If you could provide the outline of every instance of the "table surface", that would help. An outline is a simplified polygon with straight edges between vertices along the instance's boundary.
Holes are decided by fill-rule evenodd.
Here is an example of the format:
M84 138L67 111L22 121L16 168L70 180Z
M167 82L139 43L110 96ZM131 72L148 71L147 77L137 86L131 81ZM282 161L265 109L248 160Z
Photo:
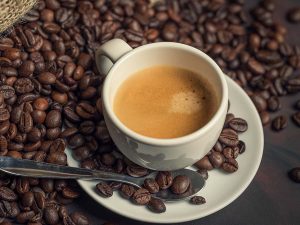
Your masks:
M242 195L232 203L223 209L209 216L197 220L179 224L183 225L237 225L254 225L295 225L300 224L300 188L299 184L292 182L287 176L287 171L292 168L300 165L300 128L295 126L290 119L289 124L287 128L280 132L273 132L268 125L264 128L265 142L263 158L259 169L254 179ZM86 194L82 190L82 195L74 207L86 213L89 217L93 225L99 225L106 221L127 225L146 225L147 223L131 220L114 213L98 204ZM300 45L300 24L294 25L287 23L285 19L285 14L287 10L295 6L300 6L300 0L275 0L276 4L275 19L288 27L288 33L286 37L291 44L296 44ZM294 111L292 106L296 100L300 99L300 94L282 98L283 107L280 112L271 114L272 118L280 114L291 115ZM246 5L251 8L257 1L251 0L246 0ZM248 146L247 151L251 151L251 146Z

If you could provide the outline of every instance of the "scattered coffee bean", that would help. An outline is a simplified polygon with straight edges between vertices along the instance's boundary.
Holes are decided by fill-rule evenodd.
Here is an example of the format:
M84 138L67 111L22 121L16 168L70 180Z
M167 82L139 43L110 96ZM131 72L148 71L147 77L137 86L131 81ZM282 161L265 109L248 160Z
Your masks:
M287 127L287 122L288 124L287 118L284 116L277 116L272 122L272 128L276 131L280 131Z
M233 130L228 128L225 129L224 128L220 135L219 140L222 143L229 146L236 146L238 143L238 137L237 133Z
M191 204L200 205L207 203L206 202L205 198L201 196L193 196L190 200L190 202Z
M208 156L209 160L213 166L214 168L218 168L221 167L224 162L224 156L219 152L213 152Z
M135 192L135 188L133 186L125 184L122 184L121 190L120 194L121 192L121 196L127 199L129 199L134 193Z
M162 213L166 211L166 207L163 201L160 199L152 197L148 203L147 206L152 212L158 213Z

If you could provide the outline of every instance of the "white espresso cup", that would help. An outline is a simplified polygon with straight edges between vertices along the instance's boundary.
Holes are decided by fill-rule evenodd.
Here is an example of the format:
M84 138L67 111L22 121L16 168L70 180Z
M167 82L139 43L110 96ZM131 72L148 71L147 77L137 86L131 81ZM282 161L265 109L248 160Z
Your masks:
M107 75L104 82L102 91L103 111L104 118L109 132L114 142L120 151L133 162L144 167L155 170L174 170L190 166L203 157L210 151L218 139L223 127L227 111L228 101L228 90L225 76L217 65L208 55L197 49L183 44L167 42L155 43L149 44L133 49L125 42L120 39L113 39L102 45L96 52L95 57L98 70L102 74ZM182 68L190 70L198 74L202 74L214 89L219 100L216 112L207 124L192 133L182 137L167 139L163 139L148 137L135 132L124 125L118 118L114 112L113 107L114 98L118 89L122 83L135 73L146 68L158 66L164 65Z

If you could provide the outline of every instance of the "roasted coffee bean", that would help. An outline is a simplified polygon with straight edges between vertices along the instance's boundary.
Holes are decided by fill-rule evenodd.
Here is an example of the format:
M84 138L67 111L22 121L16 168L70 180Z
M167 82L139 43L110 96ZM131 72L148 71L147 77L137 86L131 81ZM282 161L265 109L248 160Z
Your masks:
M54 181L51 179L40 179L40 186L43 190L44 192L48 193L53 192L54 188Z
M253 95L251 98L254 104L259 112L264 111L267 109L267 105L266 100L261 97L262 96L257 95Z
M83 136L81 134L77 134L71 137L70 138L68 141L68 143L71 148L75 148L79 147L83 145L85 141Z
M205 169L200 169L196 171L202 176L204 180L207 180L208 178L208 171Z
M300 8L298 7L291 9L287 12L287 18L290 22L295 23L299 23L300 21Z
M300 127L300 111L295 113L292 115L292 118L295 124Z
M14 83L14 87L15 91L19 94L23 94L28 93L33 91L34 87L34 85L30 79L26 78L21 78L17 79Z
M76 107L76 113L81 117L85 119L90 119L94 117L94 113L96 112L96 109L92 106L90 104L82 102L83 103L78 104Z
M229 124L228 124L230 128L231 128L237 132L244 132L248 129L248 125L246 121L244 119L240 118L235 118L231 120L230 120Z
M28 133L32 130L33 126L33 120L30 114L31 113L25 112L23 112L20 119L18 126L18 127L21 132Z
M34 123L39 124L43 124L46 118L46 113L44 111L38 110L33 110L35 111L31 112L32 119Z
M31 142L35 142L33 143L40 141L42 137L41 133L39 129L35 127L33 127L31 131L27 134L27 140Z
M224 148L223 153L223 155L227 158L234 158L234 159L238 157L239 151L239 146L235 146L237 147L228 147Z
M16 189L15 189L17 193L22 194L23 194L29 191L30 187L30 186L28 178L23 177L21 178L17 178L16 185Z
M125 184L122 184L121 190L120 194L121 192L121 196L127 199L129 199L134 193L135 192L135 188L133 186Z
M18 197L14 191L6 187L2 186L1 188L0 186L0 199L2 200L9 201L13 201L17 200Z
M204 156L204 157L195 163L194 166L195 166L199 169L213 170L212 169L214 168L209 159L208 156Z
M292 180L297 183L300 183L300 167L296 167L292 169L288 172L288 174L289 176L291 180Z
M238 169L238 163L235 159L231 158L228 158L227 161L225 161L222 165L222 169L227 172L230 173L236 172Z
M77 225L89 225L90 223L88 219L85 215L80 212L73 212L70 217L71 217L71 218L74 222Z
M228 146L236 146L238 143L238 137L237 133L233 130L228 128L224 128L226 129L223 129L220 135L219 140L222 143Z
M34 196L33 192L29 191L25 193L22 197L22 205L25 207L31 207L34 201Z
M47 102L46 98L40 98L42 97L38 98L33 102L33 107L37 110L39 110L44 111L48 109L49 105L48 100Z
M57 110L51 110L47 115L46 117L45 124L48 128L53 128L60 127L62 122L61 115L61 113Z
M272 122L272 126L273 130L278 131L280 131L287 127L287 122L288 124L287 118L284 116L277 116Z
M18 223L24 224L29 221L29 220L35 216L35 212L31 210L32 211L27 211L21 212L21 213L17 215L16 219Z
M279 98L275 96L272 96L272 97L268 99L267 103L268 105L268 109L273 112L274 112L278 111L281 107L281 104Z
M173 179L173 183L171 187L172 192L176 194L182 194L186 192L191 184L190 178L188 176L182 175L178 175Z
M144 180L144 187L151 193L156 193L159 191L159 187L158 183L154 180L156 179L150 178L148 178Z
M200 196L194 196L190 199L190 203L196 205L201 205L206 203L206 201L204 197Z
M239 141L239 142L237 146L239 150L239 154L240 154L244 153L246 149L246 145L244 141L240 140Z
M50 225L53 225L58 223L59 219L58 213L56 209L53 207L46 207L44 210L44 212L43 217L46 223Z
M63 197L66 198L73 199L78 198L80 194L76 191L68 187L64 187L66 188L63 188L62 192L61 192Z
M41 73L38 77L38 79L40 83L45 85L54 84L56 80L56 76L53 74L49 72L45 72Z
M218 152L222 152L223 149L222 144L218 141L217 141L213 148L213 150Z
M147 189L141 188L139 189L132 195L132 199L135 204L141 205L145 205L149 202L151 198L151 194L150 193Z
M46 162L60 165L66 165L67 163L67 157L65 153L61 152L56 152L48 154L46 158Z
M169 188L172 184L173 182L173 178L171 172L167 171L159 171L161 172L157 172L159 173L157 174L155 179L158 184L160 188L161 189L163 190Z
M127 166L126 171L128 174L129 175L133 177L140 177L144 176L148 174L148 170L146 168L139 166L136 165L132 166Z
M105 182L101 181L103 182L98 183L96 186L97 189L99 194L104 197L111 197L113 195L113 191L110 185L109 185ZM126 187L125 189L127 190ZM128 193L127 191L126 193Z
M103 153L105 154L101 155L101 161L104 165L109 166L113 166L116 161L116 159L114 155L110 153Z
M218 168L221 167L224 162L224 156L219 152L213 152L208 156L209 160L213 166L214 168Z
M166 207L163 201L160 199L152 197L148 203L147 206L148 210L149 209L153 212L158 213L162 213L166 211Z
M9 120L10 116L10 115L9 111L5 108L0 108L0 122L3 122Z

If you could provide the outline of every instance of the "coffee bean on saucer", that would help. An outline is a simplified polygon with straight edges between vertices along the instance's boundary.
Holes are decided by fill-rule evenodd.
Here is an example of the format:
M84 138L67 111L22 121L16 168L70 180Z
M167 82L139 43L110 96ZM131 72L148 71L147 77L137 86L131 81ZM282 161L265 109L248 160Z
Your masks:
M166 211L166 207L163 201L160 199L152 197L150 201L149 201L147 205L148 209L149 209L153 212L158 213L162 213Z
M227 172L230 173L236 172L238 169L238 163L235 159L231 158L228 158L230 159L226 159L228 160L222 164L222 169Z
M248 125L246 121L244 119L240 118L236 118L232 119L229 123L229 127L236 131L237 132L244 132L248 129Z
M187 191L187 190L189 187L191 183L190 178L187 176L183 175L179 175L177 176L173 179L173 183L171 187L171 191L175 194L182 194Z
M206 201L204 197L200 196L194 196L190 199L190 203L196 205L201 205L206 203Z
M148 178L144 180L144 187L151 193L157 193L159 190L159 186L155 180L156 179L150 178Z
M132 196L132 198L133 202L139 205L145 205L149 202L151 198L151 194L150 193L147 189L141 188L136 191L135 192Z
M121 188L121 192L120 192L122 197L126 198L127 199L128 199L134 194L135 190L135 188L133 186L125 184L122 184Z
M226 129L223 129L220 135L219 140L222 143L228 146L236 146L238 143L238 136L236 132L237 131L233 131L235 130L228 128L224 128Z
M273 130L278 131L280 131L287 127L287 123L288 123L286 116L280 115L282 116L277 116L274 120L273 118L272 125Z
M214 168L209 159L208 156L204 156L204 157L195 163L194 166L198 168L198 169L202 169L211 170Z
M140 177L144 176L148 174L148 170L146 168L136 165L132 166L127 166L126 171L128 174L129 175L133 177Z
M300 183L300 167L296 167L292 169L288 172L288 174L289 176L291 180L292 180L297 183Z
M239 154L240 154L244 153L246 149L246 145L244 141L240 140L239 141L239 142L237 146L239 150Z
M233 159L237 158L238 154L239 154L239 150L238 146L234 147L228 147L224 148L223 153L223 154L227 159L230 158L235 158Z
M97 189L99 194L104 197L111 197L113 195L113 191L111 187L105 182L101 181L102 182L99 182L96 186Z
M296 125L300 127L300 111L298 112L297 112L292 115L292 119Z
M157 174L155 179L158 184L160 188L161 189L163 190L169 188L172 184L173 182L173 178L171 172L167 171L159 171L161 172L157 172L159 173Z
M224 162L224 156L219 152L211 152L213 153L209 155L209 160L213 166L214 168L218 168L221 167Z

